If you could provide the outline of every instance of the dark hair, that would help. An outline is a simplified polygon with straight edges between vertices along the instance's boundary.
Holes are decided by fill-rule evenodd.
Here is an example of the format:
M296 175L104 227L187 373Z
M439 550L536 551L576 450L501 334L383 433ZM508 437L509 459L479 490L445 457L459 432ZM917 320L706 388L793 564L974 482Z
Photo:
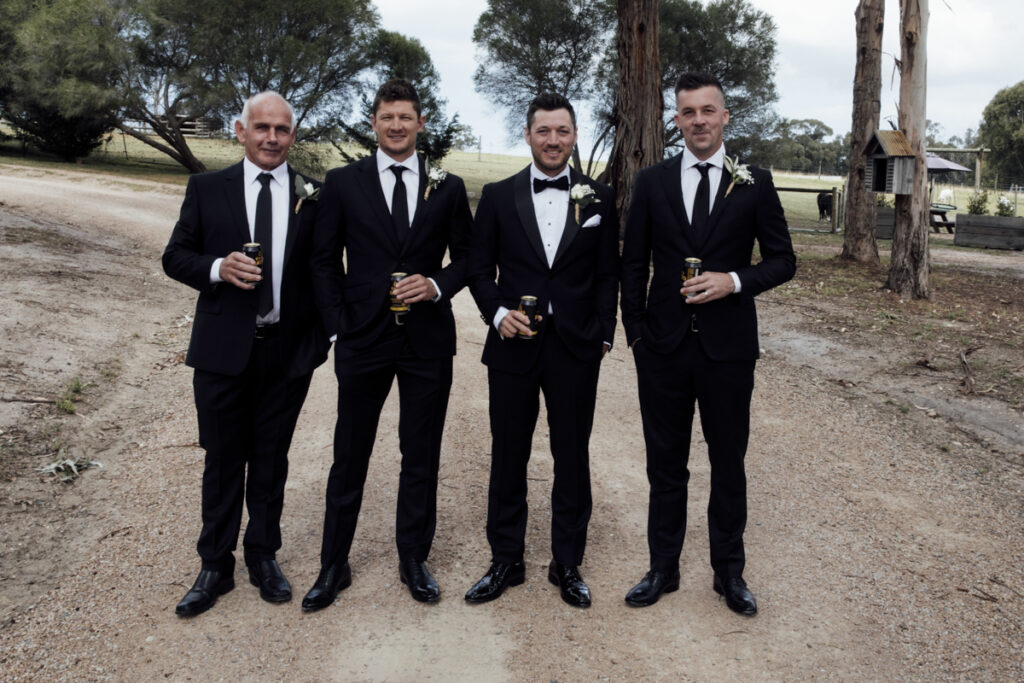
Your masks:
M676 82L674 93L676 96L681 91L695 90L703 87L710 86L717 88L722 93L724 99L724 89L719 79L709 73L701 72L688 72L681 75Z
M535 114L539 110L548 111L552 111L564 108L569 112L574 129L576 126L576 119L575 112L571 104L567 98L559 94L551 93L541 93L534 98L530 104L527 113L527 129L531 128Z
M422 115L422 110L420 100L417 92L414 86L408 81L404 79L397 78L389 80L380 86L375 96L372 107L372 114L375 116L382 102L408 101L412 103L417 116Z

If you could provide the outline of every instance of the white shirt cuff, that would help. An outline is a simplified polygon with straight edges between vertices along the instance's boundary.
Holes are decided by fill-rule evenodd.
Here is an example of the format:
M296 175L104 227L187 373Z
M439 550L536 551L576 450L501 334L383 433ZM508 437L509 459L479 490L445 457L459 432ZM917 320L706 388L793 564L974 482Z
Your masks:
M442 297L442 292L436 282L433 278L428 277L428 279L436 290L437 294L431 301L437 303Z
M729 274L732 277L734 285L734 293L740 293L741 289L741 283L739 278L736 272L730 271Z
M492 322L495 329L500 332L500 327L501 323L505 316L509 313L509 309L503 306L500 306L496 313Z
M210 277L210 284L216 284L224 281L219 275L219 270L224 258L217 258L213 263L211 268Z

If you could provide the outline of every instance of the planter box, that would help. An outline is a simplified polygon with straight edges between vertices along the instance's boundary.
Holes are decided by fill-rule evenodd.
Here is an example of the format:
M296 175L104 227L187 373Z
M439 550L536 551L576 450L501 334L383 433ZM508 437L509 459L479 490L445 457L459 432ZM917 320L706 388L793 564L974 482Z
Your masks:
M895 219L895 209L891 207L877 207L877 217L876 238L881 239L887 239L891 240L893 235Z
M1024 250L1024 217L1004 217L981 215L957 214L956 219L956 231L953 243L958 246L964 246Z

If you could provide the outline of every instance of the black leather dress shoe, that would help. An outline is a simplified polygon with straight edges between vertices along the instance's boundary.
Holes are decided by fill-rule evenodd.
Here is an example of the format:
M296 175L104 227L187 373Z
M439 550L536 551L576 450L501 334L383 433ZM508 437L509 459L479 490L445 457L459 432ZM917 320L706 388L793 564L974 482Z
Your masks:
M757 607L755 599L747 587L743 579L738 577L723 577L715 574L713 585L714 591L720 595L724 596L727 606L733 611L746 616L754 616L757 612Z
M440 590L438 585L427 568L424 562L418 561L412 558L405 558L400 560L399 564L400 580L407 585L413 598L423 603L437 603L440 599Z
M232 573L209 570L201 570L193 585L176 607L176 615L183 617L191 617L202 613L213 607L219 596L225 594L233 589L235 585Z
M333 564L321 570L313 586L302 600L301 607L304 612L312 612L328 607L336 598L339 592L351 585L351 572L349 562L341 564Z
M549 566L548 578L551 583L560 587L561 598L568 604L575 607L588 608L591 604L591 596L589 588L581 577L577 566L567 566L552 560Z
M680 578L678 569L671 571L650 570L639 583L628 592L625 598L627 604L634 607L650 606L657 602L663 593L669 593L678 590Z
M289 602L292 598L292 592L290 584L283 574L276 560L263 560L248 566L250 583L259 588L261 598L267 602L276 603Z
M487 572L465 595L465 600L470 603L483 603L496 599L504 592L507 587L520 585L525 582L525 565L523 561L511 563L492 562Z

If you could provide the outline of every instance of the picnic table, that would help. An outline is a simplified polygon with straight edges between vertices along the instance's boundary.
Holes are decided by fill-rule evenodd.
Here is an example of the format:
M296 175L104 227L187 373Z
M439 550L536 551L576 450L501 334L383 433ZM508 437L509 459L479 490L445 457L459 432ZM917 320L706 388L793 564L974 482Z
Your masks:
M955 223L947 219L947 213L957 209L956 205L936 203L931 203L929 211L929 224L936 233L941 233L941 228L945 228L951 235L954 231Z

